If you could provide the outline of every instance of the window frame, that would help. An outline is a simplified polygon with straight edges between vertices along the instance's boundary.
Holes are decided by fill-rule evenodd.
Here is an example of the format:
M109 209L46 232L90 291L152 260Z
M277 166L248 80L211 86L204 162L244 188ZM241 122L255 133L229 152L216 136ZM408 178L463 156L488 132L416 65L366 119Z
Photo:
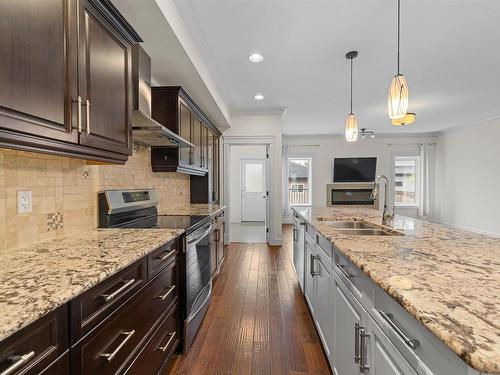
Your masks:
M312 194L312 165L313 159L309 156L305 157L293 156L289 156L286 161L287 169L287 177L286 175L287 182L286 187L287 185L287 196L288 206L293 207L305 207L312 206L313 199ZM309 193L308 196L308 203L294 203L292 204L289 200L289 195L290 164L290 160L306 160L309 162L307 182L308 182L308 187L307 189ZM293 183L296 185L302 185L302 189L305 190L303 183Z
M420 206L421 192L420 183L421 185L421 159L420 155L393 155L392 162L393 191L392 193L393 203L395 207L408 208L417 208ZM396 160L415 160L415 203L397 202L396 199Z

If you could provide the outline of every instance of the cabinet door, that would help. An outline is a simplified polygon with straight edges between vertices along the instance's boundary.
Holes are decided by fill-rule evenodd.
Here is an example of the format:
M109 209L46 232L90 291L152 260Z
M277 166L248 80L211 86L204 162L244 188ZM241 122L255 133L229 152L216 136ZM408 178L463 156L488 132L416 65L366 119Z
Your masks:
M208 172L207 177L208 175L208 194L209 202L213 202L214 200L213 180L214 170L214 158L213 160L214 152L214 134L210 131L208 131L208 150L207 148L208 153L207 158L208 156L208 161L207 166Z
M208 128L202 125L202 138L201 136L202 142L202 166L203 168L208 170L209 156L209 150L208 146L209 140L209 133Z
M202 124L198 118L193 115L192 118L192 137L191 141L195 146L193 152L193 157L192 162L193 166L200 168L202 167L202 159L201 161L202 153L202 142L201 138Z
M358 356L359 342L359 335L357 327L361 325L361 319L363 311L362 307L346 288L335 272L330 272L334 279L334 297L335 315L333 349L333 361L335 370L337 374L348 375L355 375L360 373L359 368L359 360L354 359Z
M218 203L219 199L219 187L220 169L219 148L220 142L220 138L214 136L213 153L213 175L212 179L213 187L212 185L213 195L213 201Z
M384 333L378 326L373 319L366 314L363 320L364 329L366 333L362 348L363 361L365 361L368 367L364 372L365 375L416 375L417 373L410 364L401 354Z
M186 140L191 141L191 112L184 102L179 100L179 135ZM180 147L179 150L179 163L186 165L192 164L190 159L192 151L190 147Z
M224 252L224 221L219 221L217 229L217 254L218 266L220 267L225 255Z
M70 0L48 1L26 0L0 1L0 54L2 58L0 65L0 127L21 132L74 143L78 143L78 134L72 131L72 109L76 109L76 104L72 104L72 99L76 100L77 94L76 59L76 16L75 1Z
M316 282L315 297L314 299L316 304L315 309L316 314L315 318L322 343L328 358L331 358L331 348L328 340L333 334L334 314L332 301L333 297L330 288L330 272L329 268L318 251L318 253L315 264L316 270Z
M215 273L217 269L217 229L213 229L210 235L210 247L211 267L211 275L213 276Z
M311 311L313 315L315 315L314 296L314 285L315 279L314 275L315 257L315 244L310 237L306 235L305 246L305 252L306 256L305 263L306 263L305 270L305 296Z
M132 147L131 138L131 46L91 4L91 0L80 0L80 12L79 33L80 37L79 54L79 91L83 102L82 131L80 135L80 143L87 146L111 151L124 154L131 154Z

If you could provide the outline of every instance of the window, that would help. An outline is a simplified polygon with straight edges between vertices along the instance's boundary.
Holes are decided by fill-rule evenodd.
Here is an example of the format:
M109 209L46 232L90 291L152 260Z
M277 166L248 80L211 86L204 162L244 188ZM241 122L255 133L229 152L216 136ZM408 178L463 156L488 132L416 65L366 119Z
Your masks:
M294 206L300 205L305 206L311 205L311 158L288 158L288 197L289 205Z
M394 160L394 191L395 195L394 200L396 206L418 206L419 202L419 174L420 158L417 156L397 156Z
M245 167L244 172L245 173L244 180L244 192L248 193L252 193L256 192L258 193L264 191L264 162L258 163L245 163Z

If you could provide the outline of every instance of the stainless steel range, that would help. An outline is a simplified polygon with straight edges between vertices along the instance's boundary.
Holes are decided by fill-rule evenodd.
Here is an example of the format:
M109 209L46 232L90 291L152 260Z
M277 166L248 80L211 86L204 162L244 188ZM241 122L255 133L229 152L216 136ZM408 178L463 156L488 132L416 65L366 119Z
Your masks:
M147 228L184 229L186 234L183 249L183 254L181 265L182 288L184 292L181 301L183 307L184 329L183 350L188 351L210 304L212 287L211 269L210 233L212 228L210 216L186 215L158 215L158 193L151 189L141 189L137 190L107 190L99 194L99 227L110 228Z

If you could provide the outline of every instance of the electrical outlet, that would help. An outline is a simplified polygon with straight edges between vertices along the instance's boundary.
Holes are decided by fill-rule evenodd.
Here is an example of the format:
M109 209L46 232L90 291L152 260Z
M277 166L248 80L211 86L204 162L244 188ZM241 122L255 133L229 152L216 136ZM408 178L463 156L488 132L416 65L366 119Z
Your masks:
M32 211L32 191L18 191L17 194L17 211L19 214L26 213L31 213Z

